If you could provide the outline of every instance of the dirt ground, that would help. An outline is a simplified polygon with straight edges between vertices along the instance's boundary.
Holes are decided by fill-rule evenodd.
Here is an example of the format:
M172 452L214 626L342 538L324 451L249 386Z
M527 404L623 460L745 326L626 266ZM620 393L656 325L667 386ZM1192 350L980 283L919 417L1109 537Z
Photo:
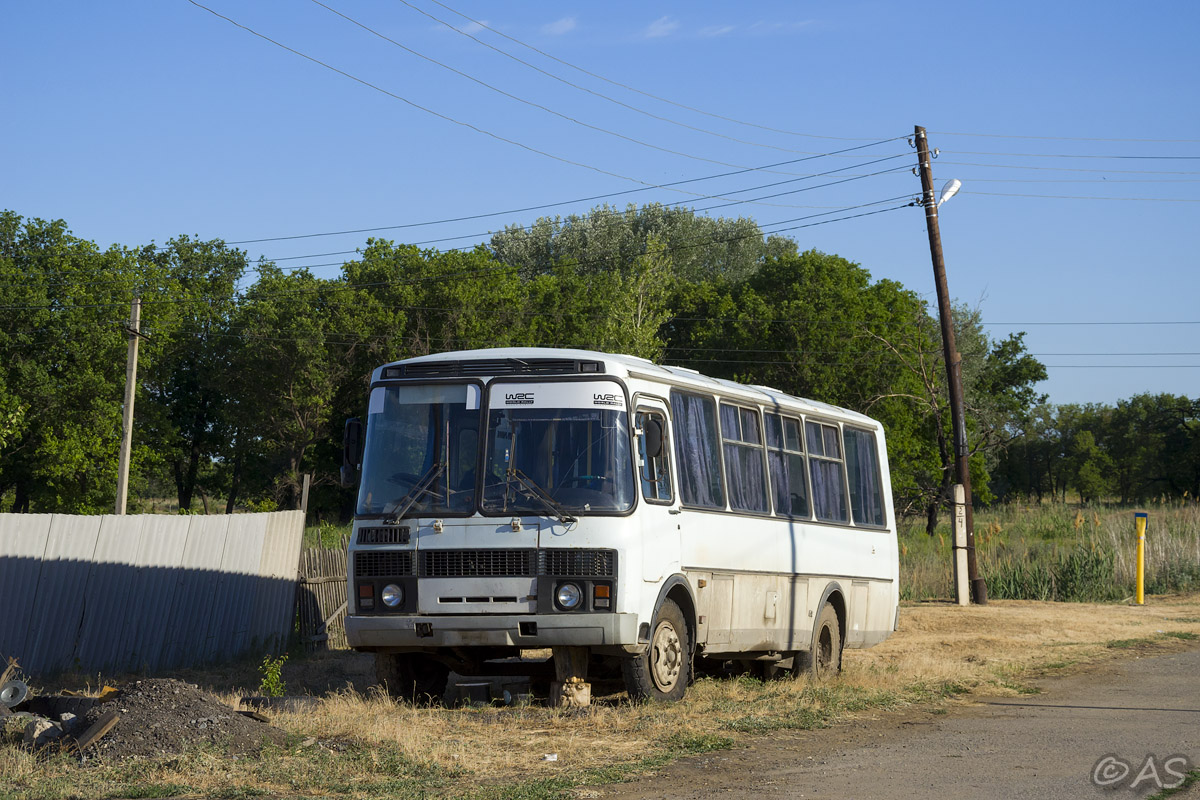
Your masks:
M1071 676L1038 679L1039 695L1012 698L974 697L942 710L909 708L899 712L863 715L831 729L759 738L736 750L682 759L654 774L629 783L576 792L579 797L631 800L697 800L701 798L840 798L857 797L926 798L958 795L983 800L1045 800L1096 797L1141 797L1178 785L1184 773L1200 765L1200 698L1195 681L1200 671L1200 648L1100 663ZM1112 761L1114 778L1126 769L1125 778L1109 786L1098 786L1094 778L1106 758ZM1200 798L1200 783L1174 796Z
M984 607L961 608L941 602L903 606L898 633L874 649L846 652L844 674L827 684L736 678L698 681L681 704L630 704L619 695L602 697L589 712L571 713L533 706L433 709L398 705L374 692L373 657L346 651L290 658L281 671L287 694L314 697L302 709L266 708L269 726L233 712L243 695L259 694L257 662L178 672L174 681L134 676L61 676L40 691L112 684L128 692L112 706L123 718L99 763L120 764L135 754L149 757L144 767L83 770L63 761L45 763L0 747L0 797L126 796L129 792L210 796L301 793L353 796L514 796L559 796L561 790L586 798L625 790L616 782L663 769L640 797L648 798L664 786L690 787L682 797L709 797L712 786L735 792L750 785L763 797L780 796L775 787L809 787L809 777L771 775L772 763L802 768L811 757L818 764L869 762L888 747L953 720L976 718L981 697L1026 701L1047 677L1081 675L1084 684L1115 666L1200 647L1200 595L1152 598L1146 606L999 601ZM215 755L214 743L278 742L287 736L287 748L269 752L260 760ZM142 701L158 710L144 717L137 716ZM666 768L662 765L686 753L699 753ZM6 795L5 779L24 790ZM158 757L182 749L193 755ZM211 749L196 757L194 744Z

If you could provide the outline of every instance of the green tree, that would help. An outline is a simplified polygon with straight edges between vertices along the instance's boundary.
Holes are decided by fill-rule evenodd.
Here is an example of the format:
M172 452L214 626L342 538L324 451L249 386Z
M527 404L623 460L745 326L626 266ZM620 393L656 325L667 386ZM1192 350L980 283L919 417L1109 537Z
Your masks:
M1112 460L1098 445L1092 432L1085 430L1079 432L1074 438L1069 456L1072 483L1080 495L1081 505L1102 499L1111 489Z
M236 288L247 268L246 254L218 240L203 241L181 235L161 247L147 246L139 254L148 284L143 294L144 322L149 339L143 348L139 372L145 401L137 403L139 440L158 453L170 474L180 509L189 510L198 491L207 509L208 495L215 488L212 464L230 439L223 408L232 371L230 360L236 333L229 325L237 303Z
M651 240L657 240L671 257L676 277L690 282L721 277L737 281L753 274L767 255L782 256L796 252L792 240L774 236L765 237L752 219L699 216L689 209L650 204L641 207L631 204L623 210L607 205L600 206L583 215L539 219L527 228L513 224L492 237L490 248L499 261L537 273L550 271L554 266L573 261L586 273L601 273L626 267L646 253Z
M258 473L254 493L266 493L281 506L298 507L303 473L315 472L322 481L331 482L333 470L312 460L313 446L333 438L330 416L338 387L350 378L353 358L346 352L352 345L353 333L336 329L337 282L315 278L306 269L285 273L272 264L261 264L257 282L246 291L232 319L237 345L231 359L232 392L227 427L232 437L221 455L229 464L229 495L236 498L245 488L244 469L248 459L267 469Z
M14 512L43 511L90 513L110 510L114 501L125 367L125 337L122 327L139 280L133 256L117 246L101 252L94 244L72 236L64 221L26 220L11 211L0 212L0 406L0 496L10 499L9 506ZM131 477L135 484L143 478L136 469Z

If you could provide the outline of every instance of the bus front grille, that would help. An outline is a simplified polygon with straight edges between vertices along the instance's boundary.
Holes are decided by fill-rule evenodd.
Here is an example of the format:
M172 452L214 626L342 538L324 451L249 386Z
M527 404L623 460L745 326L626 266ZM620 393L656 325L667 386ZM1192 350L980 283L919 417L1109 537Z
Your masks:
M531 577L535 575L536 551L525 549L480 549L476 550L430 550L420 552L420 577Z
M563 577L615 577L615 551L603 550L546 549L539 552L539 574Z
M413 551L360 551L355 554L355 575L359 578L407 576L413 574Z
M616 552L611 550L553 548L540 550L528 549L455 549L418 551L416 574L420 577L439 578L484 577L526 577L545 576L587 578L612 578L616 576ZM400 551L372 551L355 552L355 575L362 578L410 576L414 574L414 552L410 550Z

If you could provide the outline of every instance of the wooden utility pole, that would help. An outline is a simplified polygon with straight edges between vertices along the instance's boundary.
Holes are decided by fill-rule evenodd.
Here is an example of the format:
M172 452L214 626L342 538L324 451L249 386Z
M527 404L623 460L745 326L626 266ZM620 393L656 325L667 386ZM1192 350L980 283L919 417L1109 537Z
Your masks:
M974 537L972 495L969 471L969 452L965 426L961 363L961 357L957 349L940 234L937 203L934 192L930 152L925 127L915 126L915 139L918 155L918 166L923 195L922 202L925 209L928 235L936 286L943 348L948 380L955 459L956 481L963 486L966 523L967 568L972 597L976 603L986 604L986 589L978 573Z
M126 511L131 448L139 339L141 338L140 327L140 298L136 297L132 300L130 323L125 329L129 339L127 361L127 368L123 415L122 437L120 450L116 505L115 511L116 515L124 515Z

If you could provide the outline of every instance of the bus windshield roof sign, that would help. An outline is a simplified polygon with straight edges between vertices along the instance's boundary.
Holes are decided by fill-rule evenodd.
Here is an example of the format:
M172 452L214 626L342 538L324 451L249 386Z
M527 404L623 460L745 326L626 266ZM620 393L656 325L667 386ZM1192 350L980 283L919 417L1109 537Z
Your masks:
M569 408L573 409L600 408L622 411L626 410L625 397L620 388L611 381L597 381L577 382L573 381L541 384L496 384L492 386L491 403L492 408L511 407L534 408Z

